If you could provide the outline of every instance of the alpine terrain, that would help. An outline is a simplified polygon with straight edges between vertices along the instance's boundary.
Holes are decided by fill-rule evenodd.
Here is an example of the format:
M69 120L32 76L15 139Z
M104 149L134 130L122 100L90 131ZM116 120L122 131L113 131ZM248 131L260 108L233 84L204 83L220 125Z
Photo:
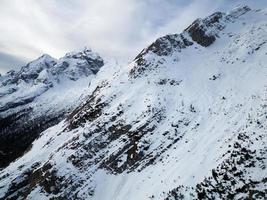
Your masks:
M47 128L60 122L71 109L81 102L81 95L89 85L90 81L104 64L103 59L97 54L86 48L82 51L69 53L57 60L48 55L44 55L23 67L18 72L12 71L8 72L5 76L0 77L0 168L5 166L23 153L39 135L43 131Z
M240 6L227 13L217 12L203 19L197 19L181 33L163 36L142 51L130 64L119 67L115 65L106 65L100 57L88 50L78 53L68 54L61 59L56 60L46 55L27 65L18 72L10 72L1 78L0 117L0 147L2 168L0 172L0 199L81 199L104 200L163 200L198 199L267 199L267 36L267 9L255 10L245 6ZM12 154L12 160L6 161L11 156L5 154Z

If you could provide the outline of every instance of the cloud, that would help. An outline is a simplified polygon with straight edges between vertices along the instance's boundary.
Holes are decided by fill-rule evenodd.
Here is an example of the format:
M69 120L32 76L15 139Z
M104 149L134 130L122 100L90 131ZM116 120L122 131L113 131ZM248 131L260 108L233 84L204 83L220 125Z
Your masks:
M0 52L0 66L1 66L0 70L0 74L2 74L7 71L9 71L12 67L12 69L16 69L19 66L25 65L26 63L26 61L24 59L12 56L12 55L7 54L3 52Z
M258 6L267 5L266 0L216 0L204 0L200 1L196 0L110 0L46 0L12 0L1 0L0 5L0 52L15 59L22 58L28 61L32 60L44 53L47 53L54 57L61 57L67 52L83 48L85 45L100 53L104 57L114 57L128 60L133 58L142 48L146 46L158 37L169 33L180 32L196 18L200 17L204 17L218 10L225 10L230 9L235 5L239 3L246 3L252 6ZM0 63L0 70L7 71L8 59L3 66L3 59ZM17 63L10 59L10 69Z

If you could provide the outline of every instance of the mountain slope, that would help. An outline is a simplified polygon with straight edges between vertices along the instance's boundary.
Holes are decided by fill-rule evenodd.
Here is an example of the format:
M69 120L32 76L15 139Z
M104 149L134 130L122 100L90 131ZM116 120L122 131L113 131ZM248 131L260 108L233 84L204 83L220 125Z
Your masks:
M267 58L267 10L252 10L246 6L241 6L228 13L216 13L204 19L198 19L182 33L164 36L143 50L132 63L119 70L103 67L96 79L92 81L88 98L79 105L65 120L43 132L40 138L35 141L31 150L22 157L0 172L0 199L14 199L18 198L39 199L122 199L134 200L139 199L244 199L266 199L267 169L266 119L267 69L265 65Z
M34 139L36 139L41 132L51 126L56 124L62 120L67 112L71 110L73 106L78 105L81 101L80 97L84 92L91 80L103 65L103 59L89 49L84 49L83 51L70 53L57 60L48 55L44 55L21 68L18 72L12 71L8 72L7 75L0 77L0 163L0 167L4 167L10 162L22 154L31 144Z

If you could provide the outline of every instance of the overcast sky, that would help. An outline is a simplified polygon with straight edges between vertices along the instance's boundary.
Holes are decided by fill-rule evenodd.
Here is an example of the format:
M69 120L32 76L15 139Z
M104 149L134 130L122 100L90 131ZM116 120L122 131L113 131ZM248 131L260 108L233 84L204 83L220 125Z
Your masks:
M204 17L218 10L227 11L240 3L247 4L253 8L259 8L262 6L267 6L267 0L158 0L0 0L0 74L12 69L17 69L22 65L40 56L41 54L46 53L56 58L62 57L67 52L81 49L86 46L90 47L104 58L114 57L118 59L131 60L142 48L146 46L158 37L170 33L179 33L198 17Z

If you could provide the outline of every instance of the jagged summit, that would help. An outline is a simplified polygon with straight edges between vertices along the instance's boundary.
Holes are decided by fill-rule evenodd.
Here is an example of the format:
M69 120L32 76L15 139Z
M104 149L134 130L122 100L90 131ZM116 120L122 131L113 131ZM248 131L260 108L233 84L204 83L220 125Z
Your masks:
M91 74L96 74L99 70L104 64L104 61L99 55L88 48L84 48L84 50L76 52L67 53L64 57L59 59L58 63L54 68L52 71L55 74L63 73L69 78L72 80L76 80L81 76L86 75L84 76L88 76Z
M225 28L226 24L234 21L231 21L237 18L251 10L247 5L240 5L235 8L227 13L217 12L203 19L197 19L180 34L167 35L160 38L156 40L153 44L141 51L141 53L135 58L137 59L144 55L150 51L160 56L164 55L167 56L173 50L179 51L180 49L193 44L192 42L195 42L202 46L206 47L210 45L215 41L218 36L219 32L220 31Z
M91 50L87 48L81 51L68 53L63 57L57 60L58 59L53 58L49 55L45 54L33 61L22 67L18 72L12 71L8 72L6 76L2 77L0 84L4 85L11 84L18 84L18 81L24 81L28 83L33 82L37 79L41 80L40 79L39 75L47 81L48 78L53 79L58 81L64 76L72 80L76 80L83 76L88 76L91 74L96 74L100 68L104 65L103 59L96 53ZM48 81L53 82L53 80Z
M156 41L146 48L142 50L140 54L134 59L138 66L133 68L130 73L130 77L138 77L142 75L147 69L147 67L151 61L150 58L150 52L159 56L169 56L177 52L180 52L195 43L203 47L207 47L211 45L215 42L216 38L220 37L222 31L226 26L231 24L235 22L238 18L251 10L248 6L244 5L240 5L235 8L227 13L217 12L203 19L197 19L180 34L171 34L158 38Z
M88 47L84 47L83 49L79 51L75 51L67 53L64 57L68 57L79 58L86 57L94 59L101 57L98 54L98 53L92 51L92 49Z
M168 35L160 38L142 51L132 63L119 69L104 65L86 92L86 95L64 120L41 133L39 138L33 142L32 147L28 152L0 172L0 199L81 199L104 200L108 199L125 200L136 200L219 199L266 199L267 177L266 92L267 78L266 58L267 46L267 10L250 10L243 6L226 14L218 12L204 19L196 21L180 34Z
M233 23L233 19L234 20L251 10L248 6L244 5L240 5L228 13L228 14L220 12L217 12L204 19L198 19L192 23L189 27L185 29L184 34L187 33L189 34L193 41L197 42L200 45L206 47L210 45L215 41L218 36L220 31L224 29L228 22L229 23Z
M59 122L65 115L76 103L80 102L79 97L95 75L104 64L103 59L96 53L88 49L70 53L59 59L52 58L49 54L45 54L24 66L18 71L11 71L0 78L0 167L7 165L11 161L22 154L36 137L38 137L39 133L49 127Z

